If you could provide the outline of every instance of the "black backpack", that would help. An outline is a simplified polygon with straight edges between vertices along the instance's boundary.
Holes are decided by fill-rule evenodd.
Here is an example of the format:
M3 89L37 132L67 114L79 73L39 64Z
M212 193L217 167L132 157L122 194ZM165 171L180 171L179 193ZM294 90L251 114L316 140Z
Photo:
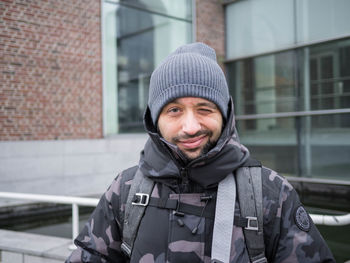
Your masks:
M238 168L235 172L235 176L237 184L238 199L240 204L241 216L234 219L234 224L243 228L246 244L248 251L250 262L257 263L267 262L265 255L265 248L263 234L263 217L262 194L261 164L251 158L243 167ZM123 242L121 246L122 251L130 258L133 246L142 217L146 208L150 201L150 196L154 186L154 182L147 177L146 178L138 168L125 170L127 172L135 174L127 199L124 215L123 232ZM213 259L212 262L219 262Z

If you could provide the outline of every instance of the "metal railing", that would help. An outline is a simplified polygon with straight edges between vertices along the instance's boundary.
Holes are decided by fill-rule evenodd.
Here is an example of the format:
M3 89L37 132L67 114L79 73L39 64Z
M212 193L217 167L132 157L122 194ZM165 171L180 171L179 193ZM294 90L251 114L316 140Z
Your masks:
M72 242L79 233L79 206L90 206L95 207L98 203L99 199L95 198L86 198L70 196L47 195L41 194L30 194L22 193L4 192L0 192L0 198L4 198L21 200L32 201L37 201L51 203L72 205ZM74 242L68 247L71 249L75 249Z
M340 215L335 216L333 215L326 215L310 214L311 217L315 224L321 225L336 226L341 226L350 224L350 214Z
M4 198L21 200L32 201L38 201L51 203L64 204L68 204L72 205L72 241L78 235L79 231L79 206L90 206L95 207L98 203L99 199L95 198L86 198L70 196L47 195L39 194L13 193L14 192L0 192L0 198ZM340 215L328 215L310 214L311 217L315 224L333 226L341 226L350 224L350 214ZM74 243L68 248L73 249L75 248Z

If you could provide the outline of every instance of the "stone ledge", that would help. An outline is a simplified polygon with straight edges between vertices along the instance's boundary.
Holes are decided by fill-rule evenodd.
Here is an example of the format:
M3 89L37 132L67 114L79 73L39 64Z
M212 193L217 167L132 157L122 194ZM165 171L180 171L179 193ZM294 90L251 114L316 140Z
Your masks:
M62 262L69 256L71 252L68 248L72 241L70 239L64 238L41 235L21 232L6 230L0 230L0 239L1 263L30 263L49 262L51 263Z

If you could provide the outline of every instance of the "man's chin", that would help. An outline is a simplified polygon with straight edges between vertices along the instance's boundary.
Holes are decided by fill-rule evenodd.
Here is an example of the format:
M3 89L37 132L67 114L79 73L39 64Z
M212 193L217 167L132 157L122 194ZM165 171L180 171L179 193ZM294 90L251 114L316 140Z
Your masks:
M188 161L191 161L200 157L204 155L210 151L215 145L215 143L208 141L205 145L197 148L191 149L182 149L180 148L181 151Z
M188 161L191 161L201 156L202 154L203 156L203 149L201 148L198 148L194 149L180 149L181 151Z
M191 161L199 157L200 155L200 153L192 153L194 152L190 153L186 152L184 154L186 158L190 161Z
M212 141L208 140L205 144L195 148L184 148L179 145L177 145L182 153L182 154L187 160L189 162L202 156L209 152L215 145L217 143Z

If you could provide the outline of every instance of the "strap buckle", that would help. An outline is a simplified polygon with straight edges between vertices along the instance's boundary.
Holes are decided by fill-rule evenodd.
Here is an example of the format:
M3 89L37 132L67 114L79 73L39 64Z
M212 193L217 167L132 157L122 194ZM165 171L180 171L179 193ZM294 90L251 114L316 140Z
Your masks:
M124 254L130 258L131 254L131 249L124 241L121 245L121 249Z
M132 205L145 206L147 206L149 203L149 194L141 193L136 193L134 197L134 202L133 200Z
M248 216L245 218L249 221L247 221L247 227L246 225L245 229L248 230L258 231L258 222L257 217L254 217Z
M266 257L261 257L263 258L260 258L256 260L252 261L252 263L267 263L268 262Z

